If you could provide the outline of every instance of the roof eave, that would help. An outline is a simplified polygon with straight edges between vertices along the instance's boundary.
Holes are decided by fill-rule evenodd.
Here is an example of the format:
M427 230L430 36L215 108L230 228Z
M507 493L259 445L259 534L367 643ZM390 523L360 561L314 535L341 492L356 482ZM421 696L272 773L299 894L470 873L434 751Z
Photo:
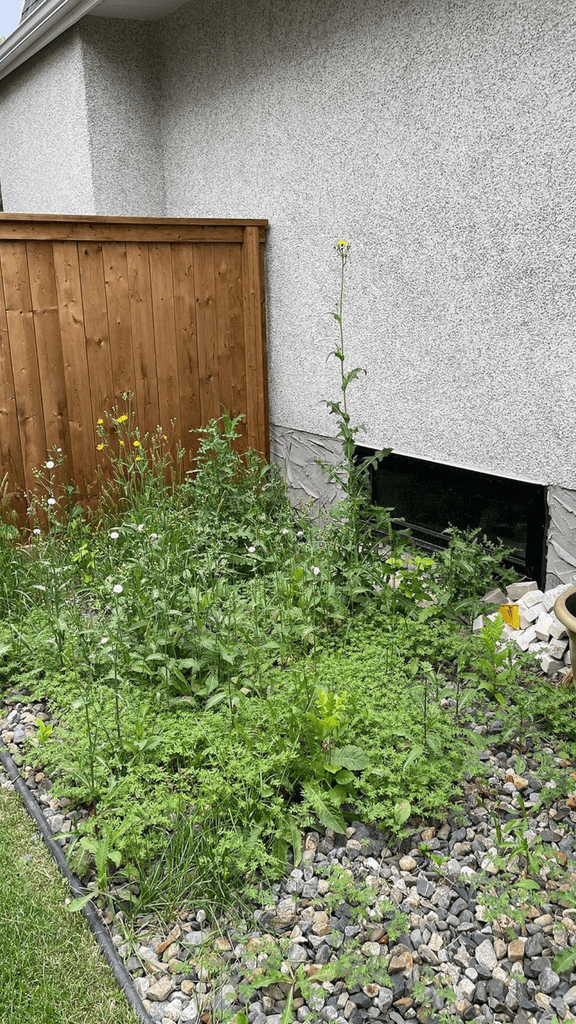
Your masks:
M99 4L102 0L46 0L23 20L17 27L0 45L0 79L6 76L74 24Z

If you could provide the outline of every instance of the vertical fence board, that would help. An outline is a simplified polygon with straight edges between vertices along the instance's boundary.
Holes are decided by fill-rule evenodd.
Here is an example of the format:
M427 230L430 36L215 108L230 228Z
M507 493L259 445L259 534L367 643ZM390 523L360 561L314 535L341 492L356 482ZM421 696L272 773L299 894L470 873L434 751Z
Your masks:
M129 304L132 330L136 404L139 411L139 425L143 434L153 435L160 422L156 357L156 338L154 332L154 316L152 302L149 257L149 245L129 242L126 247Z
M152 245L149 250L152 303L156 341L158 390L160 423L166 435L170 437L172 453L175 457L175 442L171 435L171 420L178 417L179 399L178 358L176 348L176 332L174 310L174 290L172 272L171 247L169 243Z
M172 257L174 296L174 308L179 384L179 398L181 443L187 451L184 464L184 472L193 468L193 460L198 450L197 438L190 432L198 428L202 422L200 399L200 394L194 277L194 253L192 244L184 244L172 247Z
M200 395L202 422L206 424L210 419L220 417L221 411L217 374L218 370L218 345L215 303L214 254L212 245L196 245L194 253L194 270L197 328L200 341L198 354L199 360Z
M246 417L245 398L246 381L245 376L243 305L242 284L242 254L240 246L222 245L215 248L215 303L218 327L218 374L220 406L229 410L233 417L243 413ZM246 419L241 424L242 447L246 447Z
M26 503L23 496L25 480L19 432L19 428L7 321L2 272L2 265L0 260L0 467L2 479L6 474L6 497L14 507L17 514L21 519L25 515Z
M73 477L83 499L93 498L96 490L96 470L94 425L95 419L92 407L82 303L82 296L77 244L73 242L54 242L54 263L56 276L59 312L59 319L69 420L70 450Z
M109 412L125 390L134 393L134 409L141 432L152 434L160 423L168 435L173 420L172 453L178 441L195 454L194 430L228 409L232 415L245 414L241 448L250 444L268 455L263 266L264 222L41 216L0 214L0 481L4 475L24 526L25 492L34 489L34 470L46 460L47 447L61 446L68 463L68 471L83 499L93 501L97 492L96 420Z
M133 344L129 297L128 267L127 263L126 244L119 242L104 242L103 247L103 254L112 372L114 387L114 397L117 402L123 393L132 393L134 397L134 409L138 416L133 355Z
M58 311L58 303L52 247L35 241L26 243L37 354L47 450L58 448L63 452L69 451L70 443L68 427L68 413ZM65 468L61 469L56 458L57 466L50 474L51 481L57 489L65 482Z
M89 376L93 418L103 418L105 411L110 411L114 402L114 389L105 279L102 247L101 243L85 243L78 246L78 254L80 281L81 286L87 361Z
M260 282L260 260L258 228L250 226L245 228L245 239L243 247L244 303L245 346L246 358L246 391L248 443L262 453L266 458L269 454L269 442L265 417L267 398L263 329L262 328L262 300Z
M46 442L42 399L38 366L25 242L17 242L2 256L2 270L8 332L12 361L12 369L17 398L18 419L26 488L31 492L35 485L34 469L38 469L46 459Z

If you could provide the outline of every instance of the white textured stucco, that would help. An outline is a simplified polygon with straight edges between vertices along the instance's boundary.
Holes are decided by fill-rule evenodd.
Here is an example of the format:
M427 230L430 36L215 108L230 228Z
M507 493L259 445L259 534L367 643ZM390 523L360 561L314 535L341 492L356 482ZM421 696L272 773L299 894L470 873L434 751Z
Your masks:
M11 212L81 214L95 213L84 92L84 70L78 29L73 27L0 83L0 180L4 209Z
M267 244L269 332L270 416L275 423L326 435L334 431L322 399L336 394L338 365L325 359L335 340L335 325L325 313L336 303L338 266L331 243L342 235L353 243L347 286L346 327L350 364L367 366L368 378L351 388L353 417L367 425L366 444L505 475L570 486L576 482L576 429L571 400L576 364L574 339L575 163L573 100L575 79L576 11L572 0L431 0L242 0L193 0L160 24L164 64L162 123L167 215L268 217L271 223Z
M86 111L95 200L95 212L103 215L160 216L164 214L164 189L158 121L158 101L160 86L156 27L146 23L87 17L79 25L83 48L86 97Z

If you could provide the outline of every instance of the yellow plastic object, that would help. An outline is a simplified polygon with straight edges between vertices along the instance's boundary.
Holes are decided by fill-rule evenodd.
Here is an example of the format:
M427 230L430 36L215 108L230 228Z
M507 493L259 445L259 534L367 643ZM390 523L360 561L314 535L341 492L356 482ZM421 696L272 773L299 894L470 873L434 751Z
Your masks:
M519 629L520 625L520 610L516 604L508 604L499 607L499 612L505 624L512 626L515 629Z

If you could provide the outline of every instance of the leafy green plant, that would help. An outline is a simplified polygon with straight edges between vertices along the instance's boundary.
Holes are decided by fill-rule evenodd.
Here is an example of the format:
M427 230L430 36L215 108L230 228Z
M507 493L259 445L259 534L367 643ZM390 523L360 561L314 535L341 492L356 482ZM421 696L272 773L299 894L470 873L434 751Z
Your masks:
M330 514L337 527L333 538L338 548L341 564L349 569L359 565L379 543L378 539L373 539L367 526L389 533L390 525L388 510L372 505L370 493L370 471L389 453L391 449L380 450L370 457L359 462L356 458L356 440L358 433L367 430L363 424L353 426L348 408L348 389L351 383L366 371L358 367L347 370L344 337L344 293L346 268L351 246L346 240L340 240L334 246L340 261L340 284L337 310L331 313L338 327L339 339L335 349L329 354L339 362L341 399L325 401L330 413L335 417L337 425L337 437L342 440L343 464L335 466L322 462L318 462L329 481L336 482L344 498Z

